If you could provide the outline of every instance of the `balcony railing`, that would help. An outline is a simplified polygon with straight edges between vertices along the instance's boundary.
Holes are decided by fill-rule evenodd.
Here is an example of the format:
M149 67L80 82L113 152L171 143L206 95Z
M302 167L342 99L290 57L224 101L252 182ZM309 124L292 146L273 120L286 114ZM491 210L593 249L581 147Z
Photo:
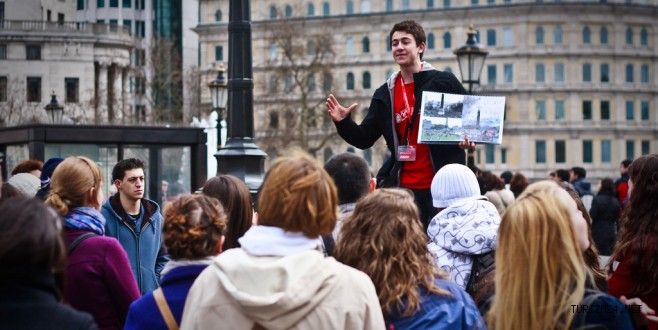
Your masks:
M124 26L85 22L60 22L38 21L1 20L0 23L0 30L9 31L31 32L76 33L84 34L91 33L95 35L130 35L130 30Z

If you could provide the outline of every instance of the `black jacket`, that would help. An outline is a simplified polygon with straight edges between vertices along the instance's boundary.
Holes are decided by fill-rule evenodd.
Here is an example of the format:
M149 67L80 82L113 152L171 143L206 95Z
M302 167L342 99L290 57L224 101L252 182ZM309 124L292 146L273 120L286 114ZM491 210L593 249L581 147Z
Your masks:
M338 133L345 141L354 146L361 149L369 148L383 135L388 148L392 155L379 170L377 175L377 179L388 175L396 161L396 150L400 140L395 127L393 117L393 89L397 74L393 74L388 81L376 90L371 101L367 115L360 124L356 124L350 116L339 122L335 123ZM417 101L414 106L414 111L420 111L422 96L422 91L442 92L456 94L466 94L465 90L452 73L435 70L432 66L425 62L423 62L423 71L414 74L414 93ZM465 152L455 144L430 144L429 146L434 173L445 165L453 163L465 164Z

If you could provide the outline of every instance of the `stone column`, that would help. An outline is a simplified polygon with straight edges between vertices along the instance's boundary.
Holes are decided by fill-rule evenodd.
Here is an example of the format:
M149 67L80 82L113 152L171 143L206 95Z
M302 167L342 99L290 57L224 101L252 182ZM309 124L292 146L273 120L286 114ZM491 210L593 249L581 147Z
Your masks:
M114 119L113 123L121 123L123 119L123 91L122 93L123 85L123 79L122 68L117 63L113 64L114 70L114 79L111 86L113 89L113 113Z
M97 103L97 118L95 119L97 123L107 123L108 119L108 106L109 102L108 91L108 63L104 62L97 62L98 68L98 77L97 75L98 86L96 91Z
M129 93L129 84L130 80L129 75L129 71L127 67L122 67L121 73L122 93L122 103L121 101L123 111L122 112L122 124L130 120L131 116L131 110L132 100Z

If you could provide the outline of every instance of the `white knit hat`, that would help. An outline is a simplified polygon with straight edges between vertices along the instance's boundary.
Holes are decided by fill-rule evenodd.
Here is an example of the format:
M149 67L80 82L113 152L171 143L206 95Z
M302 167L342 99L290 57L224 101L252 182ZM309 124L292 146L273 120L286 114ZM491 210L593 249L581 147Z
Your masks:
M30 198L35 197L36 194L41 185L41 182L39 178L32 174L26 173L20 173L11 177L7 182L22 193L26 197Z
M434 207L439 208L446 208L452 204L463 199L475 197L481 195L479 185L476 177L472 170L465 166L460 164L448 164L440 169L433 178L431 186L431 191Z

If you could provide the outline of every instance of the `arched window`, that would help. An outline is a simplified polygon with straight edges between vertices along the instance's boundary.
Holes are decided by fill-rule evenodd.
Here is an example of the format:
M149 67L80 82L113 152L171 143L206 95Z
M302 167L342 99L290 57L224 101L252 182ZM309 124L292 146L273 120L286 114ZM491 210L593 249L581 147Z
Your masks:
M633 32L632 28L628 27L626 31L626 44L628 45L632 45L633 43Z
M608 31L606 27L605 26L600 29L600 43L603 44L608 44Z
M434 8L434 0L427 0L427 8Z
M307 90L310 92L312 92L316 90L316 86L315 75L312 74L308 76L307 83Z
M390 36L386 35L385 37L386 51L392 51L392 47L390 39Z
M450 8L451 6L451 0L443 0L443 7L446 8Z
M410 8L410 1L408 0L402 0L402 10L409 10Z
M643 46L648 46L648 33L646 29L647 28L642 28L640 32L640 45Z
M270 60L276 60L278 56L278 51L276 42L271 42L270 45L269 50L270 56Z
M332 80L333 80L331 75L327 73L323 74L323 91L326 92L330 92L332 89Z
M603 63L600 67L600 76L601 74L600 81L603 82L610 82L610 71L609 66L607 63Z
M308 3L307 6L307 16L315 16L315 8L313 3Z
M346 76L346 89L349 90L354 90L355 80L354 75L352 72L348 72Z
M293 88L293 78L291 75L287 75L285 79L284 92L288 93L292 92Z
M354 5L353 1L349 0L347 1L346 2L346 14L351 15L349 14L354 14Z
M450 49L451 47L451 35L449 32L445 32L443 36L444 48L445 49Z
M644 84L648 84L650 79L649 78L649 65L645 64L642 64L641 67L640 71L641 77L640 82Z
M363 74L363 80L362 85L364 90L370 89L371 87L371 76L369 72L367 71L366 70Z
M427 48L430 49L434 49L435 47L435 38L433 33L429 33L427 36Z
M351 55L355 54L354 53L354 41L352 37L347 37L346 42L346 54Z
M269 127L272 129L278 129L279 127L279 117L278 112L273 111L269 113Z
M323 4L323 16L329 16L330 14L330 3L326 1Z
M370 42L368 37L366 35L362 40L362 49L363 53L369 53L370 51Z
M219 8L215 13L215 21L218 22L222 21L222 12Z
M276 19L277 17L277 10L275 6L273 5L271 5L269 11L270 14L269 15L270 19Z
M370 0L362 0L361 3L361 13L369 13L371 8L370 4Z
M563 31L561 27L560 26L556 26L554 29L553 33L554 35L554 44L562 44L563 42Z
M536 40L536 44L544 44L544 31L543 27L540 26L536 28L535 34Z
M286 5L285 8L285 17L288 18L292 17L293 13L293 10L291 6L290 5Z
M389 12L393 11L393 0L386 0L386 11Z
M633 75L634 71L633 64L627 64L625 67L625 82L630 83L631 83L634 81L634 77Z
M591 42L591 32L589 27L587 26L586 25L583 29L582 33L583 43L586 44L590 44Z
M278 89L278 80L276 76L271 76L269 80L269 92L272 93L276 93Z

